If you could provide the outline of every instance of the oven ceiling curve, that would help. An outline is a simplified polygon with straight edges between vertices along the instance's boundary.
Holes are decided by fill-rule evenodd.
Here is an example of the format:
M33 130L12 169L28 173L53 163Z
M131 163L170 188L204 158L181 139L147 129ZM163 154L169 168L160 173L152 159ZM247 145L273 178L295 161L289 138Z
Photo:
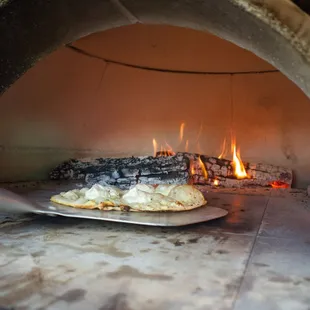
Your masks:
M268 62L281 71L294 82L310 97L310 16L290 0L78 0L0 0L0 94L10 87L16 80L39 60L62 45L67 44L91 33L134 23L163 24L190 28L203 31L208 31L254 53ZM302 6L303 1L296 1Z

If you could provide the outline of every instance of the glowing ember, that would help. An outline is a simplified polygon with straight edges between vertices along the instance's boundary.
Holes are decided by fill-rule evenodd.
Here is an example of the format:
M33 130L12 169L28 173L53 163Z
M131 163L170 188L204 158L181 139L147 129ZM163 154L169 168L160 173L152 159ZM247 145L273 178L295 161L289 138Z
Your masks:
M222 145L222 151L220 155L219 154L218 158L221 159L225 156L226 156L227 151L226 148L226 139L225 137Z
M199 155L198 160L203 173L204 178L207 180L208 178L208 174L205 166L200 157Z
M274 188L288 188L289 186L290 185L286 183L281 181L274 181L270 183L271 187Z
M181 123L180 127L179 140L181 143L183 141L184 131L185 123Z
M196 172L195 173L194 161L192 160L190 160L190 172L192 177Z
M218 186L219 184L219 180L215 179L213 183L214 186Z
M236 144L234 140L232 140L232 144L231 144L233 156L233 162L232 164L234 168L234 172L235 176L239 179L247 178L247 174L242 161L240 157L240 154L239 149L237 153L236 150Z

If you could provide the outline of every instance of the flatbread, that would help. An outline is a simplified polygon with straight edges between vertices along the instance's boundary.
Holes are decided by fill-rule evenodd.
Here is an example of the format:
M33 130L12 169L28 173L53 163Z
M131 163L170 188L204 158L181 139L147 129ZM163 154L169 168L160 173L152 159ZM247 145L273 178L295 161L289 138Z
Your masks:
M96 184L90 188L75 189L55 195L50 198L52 202L76 208L125 211L140 212L153 212L170 211L175 212L191 210L202 206L207 203L203 195L198 189L191 185L158 185L158 186L139 184L127 191L123 191L116 187L112 186L104 186Z

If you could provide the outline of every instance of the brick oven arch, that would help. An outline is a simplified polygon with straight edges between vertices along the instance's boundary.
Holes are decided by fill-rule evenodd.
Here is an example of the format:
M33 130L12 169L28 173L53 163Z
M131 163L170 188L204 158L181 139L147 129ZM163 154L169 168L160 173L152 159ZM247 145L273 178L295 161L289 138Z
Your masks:
M92 33L135 23L162 24L189 28L202 31L208 31L254 53L280 70L295 83L310 97L310 16L289 0L166 0L162 1L156 0L56 0L51 1L43 0L5 0L0 2L0 34L1 42L0 49L1 53L0 62L0 93L2 93L39 60L59 47Z

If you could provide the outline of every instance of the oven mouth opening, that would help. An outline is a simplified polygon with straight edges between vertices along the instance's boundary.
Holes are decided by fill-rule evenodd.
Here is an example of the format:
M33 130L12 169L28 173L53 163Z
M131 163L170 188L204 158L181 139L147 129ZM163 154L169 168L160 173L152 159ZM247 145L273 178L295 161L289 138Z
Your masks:
M291 2L286 3L281 10L272 2L261 5L247 1L222 1L212 7L213 13L208 12L209 4L202 8L206 19L199 19L196 9L189 10L187 15L180 9L185 5L181 0L175 18L168 17L160 10L153 16L148 15L151 6L140 11L135 7L119 3L107 6L111 20L117 21L113 13L118 12L119 23L116 28L107 30L112 25L94 15L89 19L89 11L85 13L85 23L83 27L78 17L79 12L73 10L69 37L59 33L44 42L42 34L53 21L57 12L51 10L45 25L38 29L26 28L30 31L23 35L33 38L19 49L12 50L18 39L12 41L2 52L7 54L9 66L17 70L2 70L7 76L0 84L3 91L38 59L61 45L65 46L45 58L19 80L1 97L8 118L1 127L10 134L2 137L3 165L11 168L17 166L17 157L25 155L26 163L12 169L13 173L6 172L0 181L21 181L33 178L38 179L66 160L86 157L101 158L155 155L159 157L188 156L188 176L195 175L188 182L222 186L227 182L233 187L244 183L253 186L253 179L266 178L263 186L282 188L294 186L306 187L308 180L307 147L304 147L308 126L305 120L307 99L282 76L282 71L307 93L305 70L299 70L302 64L307 63L305 36L296 35L294 27L296 20L302 21L307 33L308 15ZM256 53L273 65L262 61L257 65L245 61L240 55L235 57L222 55L222 68L216 56L226 45L207 34L210 44L223 44L214 48L211 61L202 65L197 61L185 62L181 65L167 56L171 51L165 52L170 64L163 57L157 62L154 55L147 57L140 53L141 59L135 58L129 43L130 31L125 29L142 29L151 49L159 51L161 47L152 42L158 23L172 26L161 25L162 33L158 36L169 36L169 32L179 31L180 36L173 39L174 44L179 48L172 51L176 56L185 50L189 39L197 30L206 29L216 35ZM177 126L184 121L188 135L181 141L183 146L175 149ZM201 119L206 121L203 133L205 141L202 147L195 136L201 125ZM83 122L84 129L68 121L70 110L76 109L75 122ZM113 46L110 50L102 51L100 36ZM232 16L236 16L250 28L239 29ZM305 115L289 107L290 102L298 102L299 109L305 109ZM14 1L3 5L3 14L14 9ZM190 28L195 28L187 41L180 42L183 35ZM102 135L96 123L101 122L97 114L103 116L104 129ZM123 54L115 48L120 37L126 43L117 49L126 49ZM20 118L13 116L20 107L26 118ZM152 108L144 108L142 101L151 106L158 105L159 112ZM70 66L64 70L56 69L57 63ZM290 20L284 18L285 12L295 12ZM128 120L128 115L138 115L138 121ZM113 94L117 88L124 93L123 97ZM227 16L224 24L222 12L234 12ZM186 113L183 106L196 112L196 120L191 111ZM277 42L282 50L272 47L271 42ZM87 79L76 78L80 73L88 75ZM87 109L80 107L88 101L92 102ZM230 158L224 157L225 149L229 149ZM46 157L48 153L56 156L49 161ZM20 6L19 17L26 13ZM40 31L35 41L33 36L36 31ZM80 87L80 92L77 96L72 93L74 88L78 93ZM37 113L36 109L51 110ZM186 88L191 88L192 98ZM288 89L294 93L289 98ZM191 172L196 169L200 170L198 174ZM49 88L47 84L52 82L54 86ZM44 102L45 107L39 105L39 101ZM9 126L10 122L21 126ZM178 31L170 29L181 26ZM159 97L156 92L167 95ZM107 104L107 109L98 106ZM16 150L19 155L11 156ZM83 115L89 115L86 122ZM95 7L88 8L94 13ZM22 54L23 47L28 51ZM212 62L219 64L217 69ZM37 159L42 162L36 166ZM145 130L139 132L139 126ZM128 20L135 25L128 25ZM13 27L11 33L18 29ZM114 117L113 122L107 118ZM158 149L153 148L156 142ZM68 102L74 102L74 107Z

